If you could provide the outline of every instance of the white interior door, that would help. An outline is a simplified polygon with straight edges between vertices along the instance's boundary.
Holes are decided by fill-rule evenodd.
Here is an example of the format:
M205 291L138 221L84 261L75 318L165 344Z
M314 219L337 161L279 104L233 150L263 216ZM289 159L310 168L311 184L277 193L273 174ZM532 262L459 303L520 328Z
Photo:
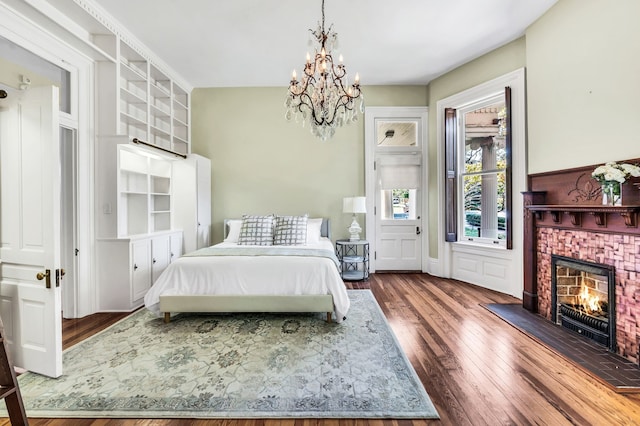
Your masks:
M0 311L14 364L31 371L56 378L62 374L62 323L60 282L63 272L60 267L61 239L61 176L59 136L59 96L57 86L32 87L25 91L15 91L0 102Z
M376 270L413 271L422 271L422 245L421 212L420 189L421 185L421 156L410 154L389 154L385 153L376 155L377 184L376 199L376 246L375 250Z

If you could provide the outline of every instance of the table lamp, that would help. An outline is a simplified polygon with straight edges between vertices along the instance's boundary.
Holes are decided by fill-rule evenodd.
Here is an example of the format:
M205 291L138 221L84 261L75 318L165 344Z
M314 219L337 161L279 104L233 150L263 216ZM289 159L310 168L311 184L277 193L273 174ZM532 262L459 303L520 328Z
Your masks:
M350 234L350 241L360 241L360 233L362 229L358 223L356 217L356 213L366 213L366 197L348 197L343 199L343 213L352 213L352 222L348 229Z

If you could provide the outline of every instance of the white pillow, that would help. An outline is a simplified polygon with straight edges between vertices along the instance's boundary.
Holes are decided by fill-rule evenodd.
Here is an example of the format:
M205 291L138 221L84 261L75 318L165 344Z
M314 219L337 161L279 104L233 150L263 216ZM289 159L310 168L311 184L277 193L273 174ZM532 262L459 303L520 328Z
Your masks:
M224 240L224 242L237 243L240 233L241 226L242 224L242 220L227 220L228 231L227 236Z
M321 218L309 218L307 221L307 244L316 244L320 242L321 234L321 227L323 219Z

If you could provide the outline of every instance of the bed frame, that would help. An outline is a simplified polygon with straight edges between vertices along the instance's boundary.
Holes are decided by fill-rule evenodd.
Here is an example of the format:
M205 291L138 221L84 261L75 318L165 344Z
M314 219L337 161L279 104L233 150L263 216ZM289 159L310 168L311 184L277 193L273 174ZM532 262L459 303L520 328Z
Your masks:
M160 296L159 307L164 316L164 323L170 323L170 312L219 313L248 312L325 312L327 322L331 323L334 306L333 297L329 295L301 295L285 296L263 295L174 295ZM321 236L331 238L329 219L323 218L321 229ZM224 238L228 233L228 220L224 220Z

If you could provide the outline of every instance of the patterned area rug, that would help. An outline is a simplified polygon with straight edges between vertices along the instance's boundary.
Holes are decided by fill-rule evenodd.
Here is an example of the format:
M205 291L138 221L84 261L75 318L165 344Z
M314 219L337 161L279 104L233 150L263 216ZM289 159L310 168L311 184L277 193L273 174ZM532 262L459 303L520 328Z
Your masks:
M19 382L28 417L239 418L439 418L436 410L392 332L380 308L369 290L349 290L351 305L347 320L339 324L325 322L321 314L277 314L182 315L165 324L146 310L140 310L93 337L74 346L64 353L65 375L55 380L31 373L20 375Z

